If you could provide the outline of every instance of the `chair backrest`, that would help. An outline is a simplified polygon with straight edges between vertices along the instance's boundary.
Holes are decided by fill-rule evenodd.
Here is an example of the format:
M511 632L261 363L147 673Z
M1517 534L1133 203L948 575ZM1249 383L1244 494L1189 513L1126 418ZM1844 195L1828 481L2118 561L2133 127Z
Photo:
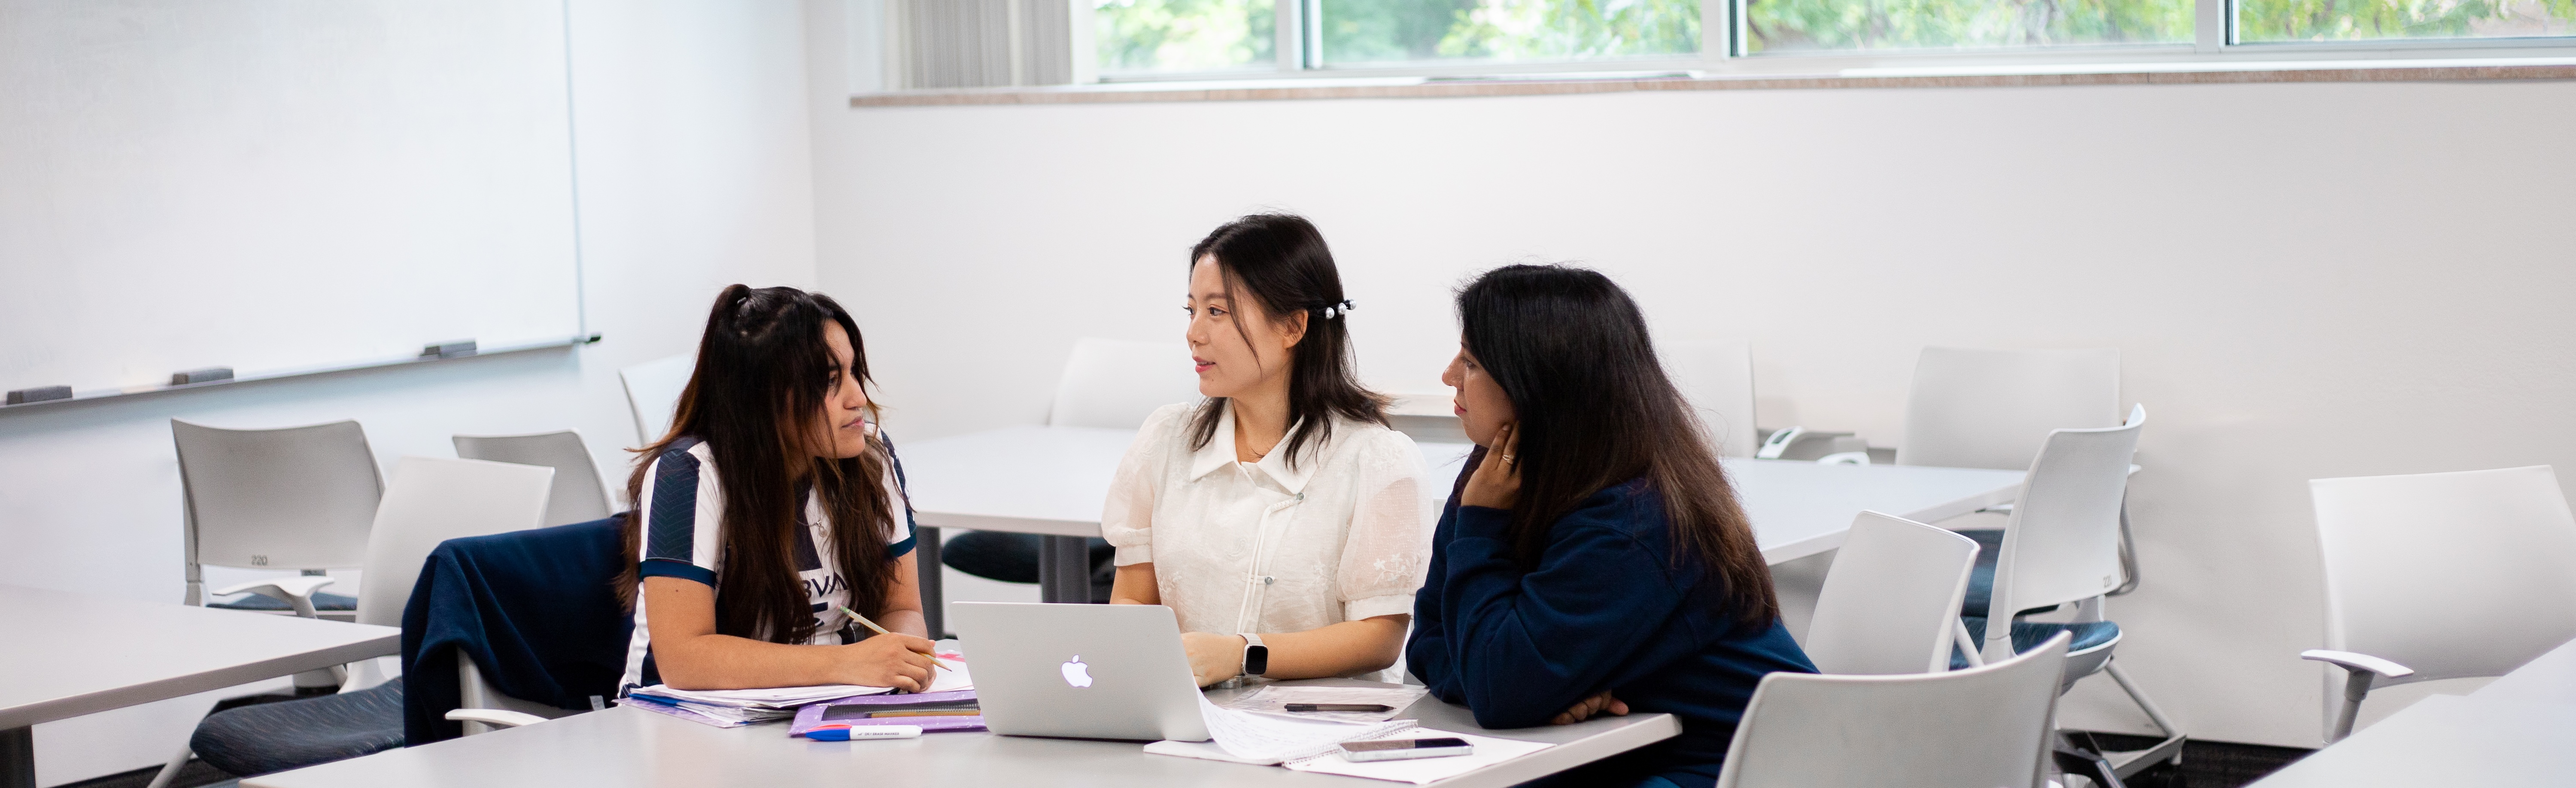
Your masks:
M583 440L575 430L523 435L484 436L456 435L451 438L459 458L543 466L555 469L548 508L541 524L548 526L585 522L607 517L611 512L610 498Z
M2029 468L1998 552L1987 631L1990 642L2009 636L2009 626L1993 622L2009 620L2013 612L2093 598L2119 587L2123 579L2119 556L2121 507L2137 439L2147 418L2143 405L2137 405L2127 423L2114 428L2053 430Z
M1192 371L1186 346L1178 342L1144 342L1087 337L1077 340L1060 380L1047 423L1051 426L1139 428L1154 410L1168 404L1200 400L1197 375Z
M1973 540L1947 530L1867 510L1857 516L1833 563L1816 603L1802 648L1820 671L1830 674L1892 674L1945 671L1950 663L1956 620L1980 546Z
M2069 635L2061 632L2040 647L2007 660L1954 672L1902 675L1850 675L1773 673L1764 677L1742 715L1716 785L1720 788L1819 788L1899 786L1930 788L2033 788L2040 783Z
M405 457L399 460L368 539L356 617L357 623L397 626L424 561L440 542L454 538L536 528L545 512L555 470L538 466L459 459Z
M1692 405L1713 443L1724 457L1753 457L1760 438L1756 424L1752 361L1748 342L1738 340L1678 342L1662 345L1662 363L1670 379Z
M1896 456L1896 464L2019 470L2029 467L2051 430L2063 428L2099 428L2119 425L2119 350L2006 350L1926 347L1920 355L1910 391L1903 437Z
M171 425L183 483L191 604L195 604L196 567L202 564L273 569L356 568L364 563L369 530L384 487L362 427L354 420L279 429L222 429L173 419Z
M2368 654L2413 668L2413 676L2386 683L2502 675L2576 636L2576 520L2550 466L2409 475L2319 479L2310 481L2324 568L2326 648Z
M663 358L624 368L619 371L639 437L639 446L648 445L664 436L670 428L676 406L694 370L695 357L694 353Z

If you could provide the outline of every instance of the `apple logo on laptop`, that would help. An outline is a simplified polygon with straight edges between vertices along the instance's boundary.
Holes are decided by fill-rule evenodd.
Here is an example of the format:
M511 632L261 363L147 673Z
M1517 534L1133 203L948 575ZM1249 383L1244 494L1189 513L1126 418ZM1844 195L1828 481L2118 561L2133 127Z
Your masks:
M1088 688L1092 683L1092 679L1087 670L1087 664L1081 662L1078 653L1070 660L1061 665L1062 676L1068 685L1077 688Z

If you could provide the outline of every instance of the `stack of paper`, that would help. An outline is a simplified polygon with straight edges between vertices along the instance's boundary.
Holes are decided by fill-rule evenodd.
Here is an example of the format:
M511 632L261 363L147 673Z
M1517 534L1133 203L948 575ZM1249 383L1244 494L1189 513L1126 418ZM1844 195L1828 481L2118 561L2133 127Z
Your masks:
M857 697L895 692L892 688L857 685L830 685L738 690L678 690L660 684L632 691L629 696L636 707L719 727L732 727L792 718L800 707ZM971 690L974 682L960 662L958 669L937 668L928 692Z
M801 736L821 726L917 725L928 732L985 730L975 691L967 689L923 694L894 694L857 697L809 705L799 710L788 732L789 736Z
M632 691L628 699L643 702L645 708L720 727L736 727L748 724L792 718L800 706L861 696L888 693L892 688L857 685L829 685L743 690L678 690L660 684Z

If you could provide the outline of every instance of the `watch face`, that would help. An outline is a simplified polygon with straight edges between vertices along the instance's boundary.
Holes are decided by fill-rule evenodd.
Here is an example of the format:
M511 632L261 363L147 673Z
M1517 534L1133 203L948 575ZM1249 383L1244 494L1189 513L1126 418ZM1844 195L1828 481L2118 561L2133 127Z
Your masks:
M1243 673L1250 675L1261 675L1266 673L1267 664L1267 650L1266 646L1253 645L1247 647L1244 658Z

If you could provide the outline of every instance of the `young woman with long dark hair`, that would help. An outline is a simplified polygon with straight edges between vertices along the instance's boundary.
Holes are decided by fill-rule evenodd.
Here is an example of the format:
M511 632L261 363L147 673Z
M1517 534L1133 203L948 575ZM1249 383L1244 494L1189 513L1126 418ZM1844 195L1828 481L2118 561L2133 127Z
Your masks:
M1726 475L1683 399L1660 366L1641 313L1624 291L1598 272L1569 267L1514 265L1483 274L1456 295L1463 346L1442 377L1454 389L1465 433L1478 445L1437 525L1427 583L1417 598L1408 667L1444 700L1469 706L1480 725L1498 729L1577 721L1599 713L1668 712L1684 719L1682 735L1550 779L1557 785L1668 787L1713 785L1745 704L1765 673L1816 670L1780 623L1769 571Z
M636 617L624 682L629 688L661 683L680 689L733 689L851 683L919 690L931 684L933 666L915 573L911 522L892 445L875 430L863 344L853 317L827 296L781 287L754 290L737 283L717 297L669 434L642 451L627 488L636 509L625 522L624 549L639 559L616 582ZM861 611L895 633L871 636L838 609Z
M1178 619L1193 670L1202 686L1249 673L1277 678L1378 677L1397 660L1430 543L1420 455L1410 439L1387 426L1385 399L1357 383L1346 324L1350 308L1329 250L1314 225L1294 215L1267 214L1244 217L1218 228L1193 247L1189 258L1187 339L1206 400L1163 407L1149 418L1119 466L1102 520L1103 535L1116 549L1113 603L1169 605Z

